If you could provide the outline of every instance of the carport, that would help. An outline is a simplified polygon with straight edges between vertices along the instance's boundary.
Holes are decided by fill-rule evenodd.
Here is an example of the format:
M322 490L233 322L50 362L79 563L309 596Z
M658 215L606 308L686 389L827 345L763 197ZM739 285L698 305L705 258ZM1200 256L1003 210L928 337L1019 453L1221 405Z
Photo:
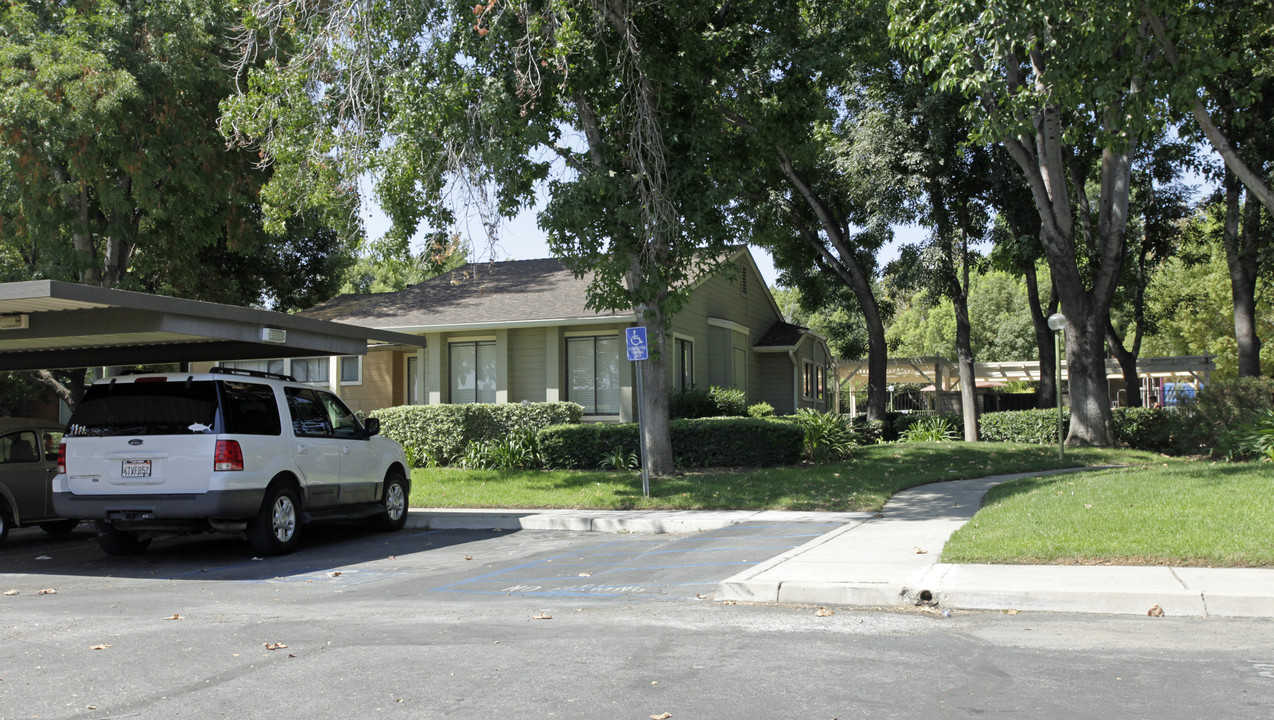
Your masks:
M424 337L256 309L50 280L0 283L0 370L97 367L102 366L279 358L326 355L365 355L371 345L394 345L424 348Z

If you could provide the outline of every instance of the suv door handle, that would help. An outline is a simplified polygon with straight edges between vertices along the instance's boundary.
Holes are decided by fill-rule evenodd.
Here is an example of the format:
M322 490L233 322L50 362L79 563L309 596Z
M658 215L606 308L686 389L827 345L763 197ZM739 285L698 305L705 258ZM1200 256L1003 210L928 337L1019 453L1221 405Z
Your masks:
M304 444L298 444L296 447L297 454L306 454L308 450L308 446Z
M341 445L341 450L342 454L349 454L351 451L351 446L347 445L343 445L342 447Z

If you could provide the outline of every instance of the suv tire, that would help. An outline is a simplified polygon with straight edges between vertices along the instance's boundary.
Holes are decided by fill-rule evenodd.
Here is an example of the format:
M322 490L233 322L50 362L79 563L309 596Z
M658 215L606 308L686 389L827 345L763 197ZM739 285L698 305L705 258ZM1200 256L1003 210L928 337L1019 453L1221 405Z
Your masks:
M254 550L259 554L265 556L286 554L295 550L298 543L298 529L299 519L298 500L296 491L286 484L276 484L269 489L258 515L249 525L249 539Z
M0 498L0 545L4 542L7 537L12 522L10 518L9 510L5 501Z
M397 531L404 527L407 519L409 498L409 488L401 470L393 469L387 474L382 502L383 514L379 516L378 524L381 529L388 531Z
M99 545L106 554L113 556L127 556L139 554L145 551L151 543L151 538L142 539L135 533L116 529L111 523L99 520L96 524Z

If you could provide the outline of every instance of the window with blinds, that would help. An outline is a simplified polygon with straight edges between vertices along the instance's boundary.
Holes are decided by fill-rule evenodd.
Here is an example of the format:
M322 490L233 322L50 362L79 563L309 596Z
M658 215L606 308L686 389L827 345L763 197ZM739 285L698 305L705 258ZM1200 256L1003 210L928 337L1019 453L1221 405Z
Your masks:
M492 341L451 343L449 347L450 402L454 404L479 403L494 403L496 398L496 343Z
M566 340L567 351L566 355L568 380L567 399L584 406L586 415L619 415L619 338L615 335L608 336L571 337Z

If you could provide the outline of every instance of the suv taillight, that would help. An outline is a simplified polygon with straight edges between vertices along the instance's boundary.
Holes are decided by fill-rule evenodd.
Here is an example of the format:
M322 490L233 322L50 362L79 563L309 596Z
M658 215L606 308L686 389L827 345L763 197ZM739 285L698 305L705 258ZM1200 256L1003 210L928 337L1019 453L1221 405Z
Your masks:
M218 440L214 460L214 471L242 471L244 468L242 451L238 442L233 440Z
M57 463L57 472L60 474L66 474L66 442L64 440L59 443Z

